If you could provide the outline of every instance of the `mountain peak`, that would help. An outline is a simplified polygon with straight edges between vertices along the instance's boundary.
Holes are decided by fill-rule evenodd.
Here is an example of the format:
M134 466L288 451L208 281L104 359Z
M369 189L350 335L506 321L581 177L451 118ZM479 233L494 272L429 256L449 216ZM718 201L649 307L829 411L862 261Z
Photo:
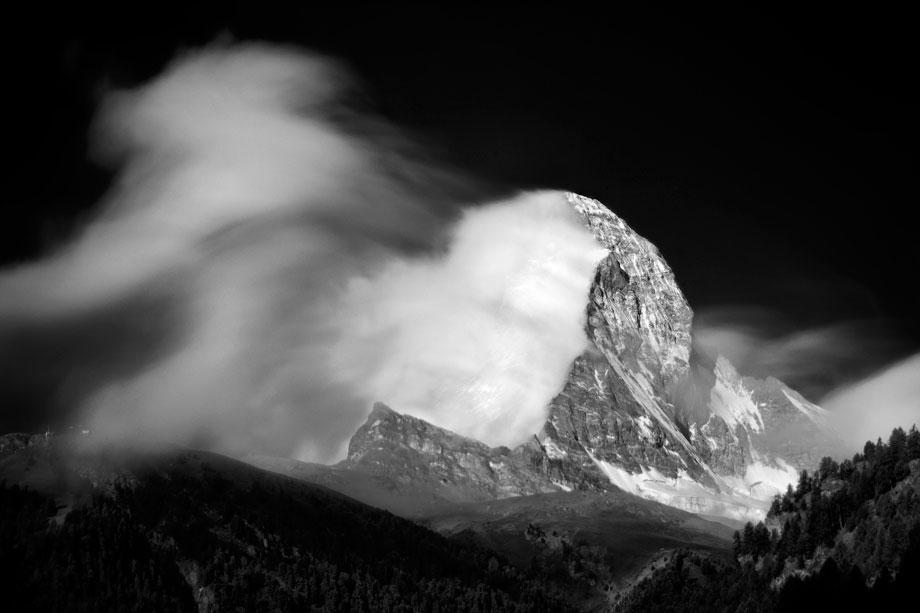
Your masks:
M598 243L608 250L608 255L598 264L588 300L586 331L589 337L604 354L642 372L653 382L672 385L688 371L691 346L690 332L693 313L675 280L674 274L654 245L636 232L622 219L596 200L568 192L566 199L583 218L585 226L592 231Z
M371 412L366 421L370 421L374 419L387 419L395 416L399 416L399 414L384 403L376 400L373 404Z
M585 311L586 350L574 360L562 389L549 404L545 425L534 438L512 450L491 447L376 403L366 421L352 438L343 467L385 477L406 487L435 492L442 500L482 500L564 490L608 490L615 487L684 510L745 520L763 517L772 496L796 480L799 468L814 468L824 451L834 448L824 412L781 383L745 378L722 355L713 363L691 362L691 329L693 313L659 250L598 201L568 192L564 197L607 253L597 264ZM692 408L680 396L688 381L699 389Z
M599 262L588 299L586 326L590 347L575 361L562 392L550 403L548 421L539 438L548 455L543 467L552 473L560 463L562 476L599 470L613 484L637 494L690 510L744 519L761 517L774 490L784 490L786 481L795 481L798 468L813 468L820 458L814 454L833 448L823 411L785 386L771 386L742 377L727 359L720 356L714 364L691 363L691 327L693 314L671 270L656 247L598 201L571 193L565 196L609 255ZM680 397L686 387L700 386L698 407ZM579 484L563 479L562 484L578 488Z

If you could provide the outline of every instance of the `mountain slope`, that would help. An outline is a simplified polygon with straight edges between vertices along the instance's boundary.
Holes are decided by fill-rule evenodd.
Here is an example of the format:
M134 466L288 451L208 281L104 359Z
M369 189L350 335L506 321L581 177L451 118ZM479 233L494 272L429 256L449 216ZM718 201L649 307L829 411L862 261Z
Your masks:
M749 524L735 536L734 559L727 563L699 553L682 552L672 556L638 583L620 605L626 611L650 611L685 610L688 604L699 610L735 610L755 607L764 611L793 611L826 608L832 610L893 609L913 600L916 592L916 581L920 574L920 434L914 426L908 434L897 428L886 443L867 443L863 452L839 464L827 457L815 475L802 474L796 488L775 499L765 523Z
M170 449L142 452L122 449L86 450L81 439L36 438L25 444L0 444L0 499L0 565L5 603L15 610L148 610L303 609L396 611L437 608L441 610L558 610L567 608L547 583L516 569L494 553L462 540L444 538L422 527L320 487L277 475L210 453Z
M538 569L539 574L558 577L578 592L578 599L604 606L633 580L634 576L664 549L687 548L728 556L731 529L697 516L620 490L600 475L595 486L567 492L523 450L537 454L538 445L516 449L491 448L378 404L351 441L348 458L336 466L322 466L262 457L247 458L256 465L300 479L324 485L366 503L393 511L443 534L469 539L481 546L500 552L522 568ZM521 487L518 493L506 489L513 485Z
M643 568L666 550L684 548L722 558L728 557L730 528L685 512L615 490L607 492L568 492L510 498L494 501L456 505L426 518L423 523L440 533L472 538L477 543L503 553L520 566L541 569L541 574L567 577L569 581L586 585L582 598L605 608L634 582Z

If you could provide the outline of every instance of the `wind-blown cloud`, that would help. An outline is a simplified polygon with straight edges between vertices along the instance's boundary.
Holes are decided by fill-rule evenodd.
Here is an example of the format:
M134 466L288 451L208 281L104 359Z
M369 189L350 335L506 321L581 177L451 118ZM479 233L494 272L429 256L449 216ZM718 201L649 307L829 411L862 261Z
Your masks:
M823 407L833 412L839 429L847 438L848 442L859 448L868 440L874 440L880 436L885 441L895 427L907 429L914 424L920 427L920 353L898 362L859 382L834 391L821 401Z
M95 217L78 237L44 259L0 274L0 338L16 339L0 350L6 396L17 384L17 373L27 373L35 389L57 388L62 407L79 411L41 414L62 424L78 422L108 436L171 440L236 453L295 454L314 461L336 458L374 399L493 443L514 444L538 428L547 402L562 384L570 362L584 346L583 309L598 252L593 240L559 194L533 194L461 212L452 193L469 190L461 181L420 160L406 141L381 121L348 109L349 76L332 62L309 54L256 45L201 50L178 59L161 77L138 90L111 95L99 113L97 150L122 166L118 179Z
M548 401L558 393L574 359L588 347L584 332L585 306L596 264L607 253L594 240L561 194L551 192L526 195L517 199L467 211L456 228L448 254L431 260L395 260L374 278L353 280L345 297L351 328L335 346L335 371L368 398L383 398L405 411L491 444L513 444L538 431L545 420Z

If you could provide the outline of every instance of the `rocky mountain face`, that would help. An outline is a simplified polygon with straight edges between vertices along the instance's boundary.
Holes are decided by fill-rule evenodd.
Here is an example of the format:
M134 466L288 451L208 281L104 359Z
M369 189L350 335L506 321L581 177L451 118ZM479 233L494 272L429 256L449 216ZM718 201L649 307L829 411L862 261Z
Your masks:
M758 380L741 376L724 357L711 366L691 360L692 311L658 249L597 201L570 193L563 196L609 254L599 262L587 301L585 330L590 347L574 361L563 389L549 404L547 421L540 432L516 449L491 448L378 405L350 444L346 468L434 488L459 500L479 500L562 490L604 490L613 487L693 512L746 520L762 517L773 495L796 481L799 469L813 469L823 455L839 455L841 446L829 423L828 414L776 379Z
M337 466L366 474L392 477L400 487L409 490L423 490L433 492L445 501L464 502L559 491L559 487L535 470L531 461L532 447L525 446L512 450L506 447L491 448L482 443L435 426L417 418L397 413L382 403L376 403L366 422L350 440L347 459Z

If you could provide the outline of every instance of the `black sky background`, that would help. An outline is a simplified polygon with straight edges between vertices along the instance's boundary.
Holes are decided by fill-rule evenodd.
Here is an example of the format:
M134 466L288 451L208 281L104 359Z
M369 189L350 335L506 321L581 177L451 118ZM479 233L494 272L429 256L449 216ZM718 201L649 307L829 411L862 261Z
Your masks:
M905 14L658 14L642 16L592 13L580 8L441 9L433 6L316 8L312 6L220 3L176 10L160 4L118 13L102 9L66 16L53 11L9 25L15 47L10 58L6 149L14 155L7 176L6 221L0 230L0 263L7 266L45 253L80 228L111 177L87 155L87 130L100 92L112 85L132 85L156 74L176 51L219 38L278 41L304 46L343 59L362 79L369 102L381 114L413 133L442 161L502 189L540 186L567 188L602 200L660 248L696 311L727 305L755 305L775 312L787 330L857 319L880 319L898 341L889 353L906 354L920 346L917 281L916 168L913 162L916 128L915 35Z

